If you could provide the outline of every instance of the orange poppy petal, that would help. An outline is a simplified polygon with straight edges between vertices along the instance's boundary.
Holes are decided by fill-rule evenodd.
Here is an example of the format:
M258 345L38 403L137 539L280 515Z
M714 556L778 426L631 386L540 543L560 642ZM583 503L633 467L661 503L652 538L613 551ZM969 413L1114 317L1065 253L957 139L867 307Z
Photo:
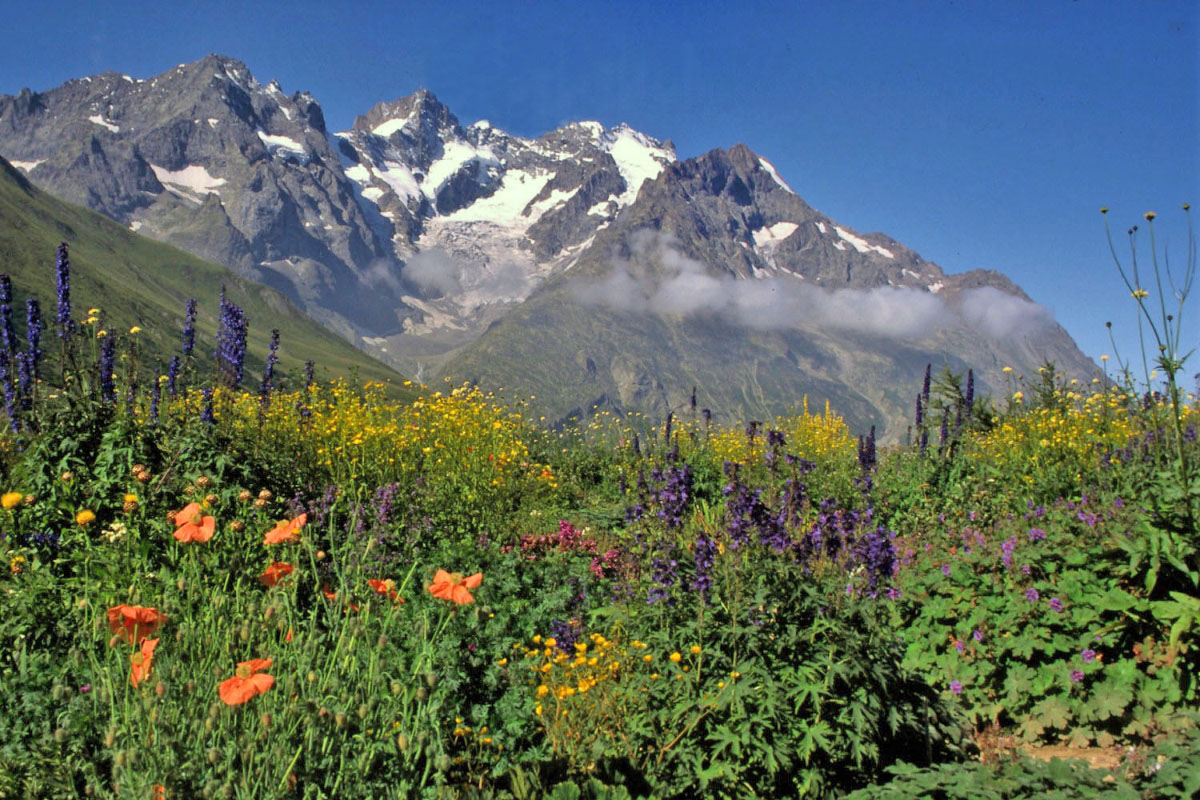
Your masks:
M458 604L468 604L474 602L474 599L470 593L464 585L456 585L451 588L451 595L449 599Z
M270 657L263 659L254 659L238 663L238 668L247 668L253 672L269 669L274 661Z
M191 502L182 509L175 513L176 526L179 526L191 522L194 517L201 512L201 508L199 504L195 502Z
M478 572L468 577L463 581L463 585L469 589L476 589L481 584L483 576L481 572Z
M453 583L452 575L444 569L438 569L435 574L433 581L434 584L445 583Z
M234 676L221 682L218 687L218 693L221 700L228 705L236 705L244 703L252 697L254 693L246 694L245 689L245 679Z
M451 582L435 582L428 587L428 590L432 595L441 599L451 600L454 586Z

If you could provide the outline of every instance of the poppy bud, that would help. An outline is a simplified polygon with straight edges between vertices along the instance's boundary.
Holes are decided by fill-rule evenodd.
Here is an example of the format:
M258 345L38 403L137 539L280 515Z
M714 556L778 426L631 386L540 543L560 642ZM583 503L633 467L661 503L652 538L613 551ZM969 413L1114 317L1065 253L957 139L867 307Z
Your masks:
M122 750L116 752L113 759L114 766L119 768L124 767L126 760L126 753Z
M262 714L261 721L262 727L265 729L270 727L272 720L271 714L268 712Z
M443 753L435 759L435 767L440 772L444 772L448 771L452 763L449 755Z
M107 748L111 748L115 742L115 731L113 728L109 728L105 735L104 743Z
M185 684L185 692L190 695L190 694L194 693L195 687L195 682L192 680L188 680Z
M163 697L165 693L165 685L161 682L156 683L154 691L156 696Z
M397 736L396 742L399 750L402 753L407 751L409 747L409 737L402 733Z
M424 676L427 686L432 689L436 686L437 680L437 675L433 672L426 672Z
M185 578L179 578L176 583L177 590L182 592L186 589L187 583Z
M365 719L368 714L370 710L368 705L365 703L358 705L357 713L360 719Z
M417 700L422 702L427 699L428 693L424 687L420 687L415 694Z
M275 612L275 606L269 606L264 613L264 619L269 620L274 616Z
M154 707L149 710L148 718L149 717L149 722L153 723L157 722L158 718L158 707ZM135 755L131 753L131 759Z
M245 524L240 520L235 520L230 523L230 527L234 532L239 533L245 529Z
M239 631L239 638L243 641L248 641L250 637L250 631L247 625L243 624Z
M56 728L53 735L56 742L60 743L64 741L67 737L67 732L64 728L58 727L60 728Z
M201 476L196 479L196 485L201 488L206 488L210 486L212 482L211 479L206 476Z
M387 636L381 634L377 641L377 647L382 648L386 646L388 642Z
M214 729L215 725L215 721L211 718L207 718L204 723L204 727L206 731L210 732Z
M334 717L335 726L341 729L345 727L346 721L346 715L342 712L337 712Z
M53 700L58 701L62 699L64 692L64 687L58 684L55 684L52 689L51 695Z
M397 695L401 693L402 689L402 684L398 681L393 681L390 685L390 689L393 694Z
M318 710L318 716L322 718L329 716L329 710L323 707Z
M309 671L307 675L307 679L309 683L313 683L318 679L314 671Z
M207 752L207 758L210 764L215 765L220 759L220 751L216 748L209 748Z
M182 627L176 629L175 637L177 642L182 642L184 638L184 631Z

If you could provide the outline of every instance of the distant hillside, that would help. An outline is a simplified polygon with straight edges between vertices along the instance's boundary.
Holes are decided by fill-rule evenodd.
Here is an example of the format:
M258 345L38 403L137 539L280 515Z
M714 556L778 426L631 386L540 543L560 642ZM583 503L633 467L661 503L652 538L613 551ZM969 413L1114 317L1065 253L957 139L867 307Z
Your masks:
M396 394L407 394L400 375L304 315L278 291L238 276L226 268L200 259L174 247L145 238L95 212L59 200L31 185L21 173L0 157L0 271L13 279L17 320L24 320L25 298L32 294L40 298L44 316L52 318L56 294L54 262L57 243L67 241L70 249L73 307L76 318L82 318L89 307L101 308L110 327L123 331L140 324L144 355L164 365L179 349L185 300L192 297L198 301L197 354L211 355L216 332L219 293L224 285L229 299L243 308L249 322L248 377L262 370L271 329L280 329L280 368L298 371L310 357L318 364L318 377L350 375L391 384Z

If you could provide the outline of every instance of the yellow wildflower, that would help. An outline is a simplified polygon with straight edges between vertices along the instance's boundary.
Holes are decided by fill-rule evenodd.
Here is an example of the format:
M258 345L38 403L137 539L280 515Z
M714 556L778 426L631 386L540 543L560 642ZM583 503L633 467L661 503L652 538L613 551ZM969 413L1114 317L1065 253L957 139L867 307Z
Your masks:
M9 492L4 494L0 499L0 506L7 510L10 510L17 506L23 499L23 495L18 492Z

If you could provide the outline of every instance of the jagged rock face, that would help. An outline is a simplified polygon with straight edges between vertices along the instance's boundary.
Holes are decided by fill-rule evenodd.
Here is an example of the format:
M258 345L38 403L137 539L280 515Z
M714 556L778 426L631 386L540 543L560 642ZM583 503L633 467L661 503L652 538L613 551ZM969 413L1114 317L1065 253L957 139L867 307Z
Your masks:
M465 126L428 90L376 105L341 133L328 133L320 107L311 96L259 84L240 61L212 56L144 81L110 73L69 82L48 92L0 96L0 152L41 187L284 290L311 315L395 366L424 379L445 375L536 392L554 417L585 414L595 405L664 413L686 401L692 385L706 387L709 408L732 415L761 415L785 409L805 394L830 401L857 423L887 425L894 436L911 404L907 388L928 362L978 370L982 388L1002 386L999 369L1007 362L1029 373L1046 359L1079 376L1095 367L1005 276L984 270L951 276L888 236L859 233L815 211L790 189L769 162L740 145L679 162L672 147L623 125L610 129L594 122L571 123L533 140L513 136L482 121Z
M381 302L364 277L368 266L391 255L378 243L329 142L321 109L308 94L285 95L275 82L262 87L239 61L213 56L142 81L113 73L75 80L45 93L0 97L0 152L25 170L35 182L67 200L89 206L143 233L178 245L284 290L311 313L347 332L381 323L396 325L394 298Z

